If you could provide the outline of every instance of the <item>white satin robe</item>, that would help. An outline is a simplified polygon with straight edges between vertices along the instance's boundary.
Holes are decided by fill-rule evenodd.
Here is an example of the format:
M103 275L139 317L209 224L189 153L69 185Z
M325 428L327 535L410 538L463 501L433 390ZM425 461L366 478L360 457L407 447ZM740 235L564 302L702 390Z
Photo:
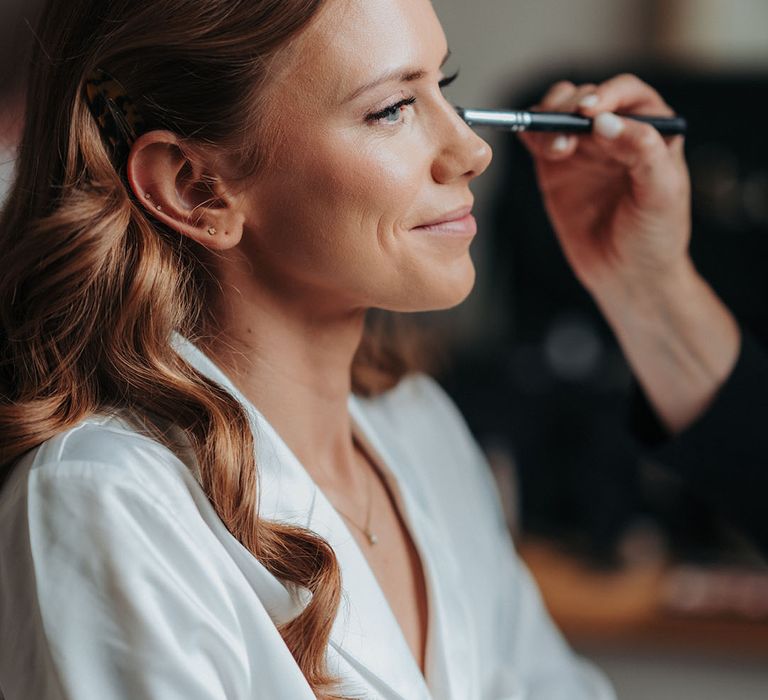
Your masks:
M25 455L0 495L0 687L8 700L313 700L314 696L275 627L300 612L308 592L287 590L224 527L197 482L191 457L176 454L138 433L117 417L94 417ZM356 434L379 456L403 505L405 520L421 555L427 581L429 615L426 681L421 673L371 569L345 523L275 431L211 361L189 342L178 338L178 349L193 365L238 397L248 410L257 447L261 517L299 524L318 533L332 545L342 569L344 594L328 648L329 664L350 696L376 700L610 700L615 696L602 675L571 652L549 619L530 576L512 548L486 462L454 405L432 379L413 375L384 395L368 401L351 395L348 405Z

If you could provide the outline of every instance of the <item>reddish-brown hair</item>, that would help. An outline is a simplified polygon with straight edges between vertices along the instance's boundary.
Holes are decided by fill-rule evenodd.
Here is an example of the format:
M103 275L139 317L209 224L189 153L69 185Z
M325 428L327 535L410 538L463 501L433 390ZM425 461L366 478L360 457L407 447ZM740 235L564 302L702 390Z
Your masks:
M51 0L44 11L30 77L26 123L17 165L18 177L0 221L0 424L0 484L20 455L95 413L118 412L140 418L158 439L172 446L168 425L180 427L196 454L202 486L227 527L276 577L307 588L314 594L303 613L279 630L315 693L332 696L334 684L326 669L326 647L340 599L340 572L331 546L307 530L261 519L257 512L257 476L253 440L245 412L234 398L196 371L171 348L174 331L194 340L205 325L206 298L211 281L199 248L148 219L124 182L124 164L114 162L83 97L84 78L97 67L116 77L136 103L148 127L170 129L186 140L239 148L250 162L264 167L268 153L259 147L265 111L262 98L273 60L313 20L324 0ZM353 366L353 389L370 395L393 385L410 364L367 332Z

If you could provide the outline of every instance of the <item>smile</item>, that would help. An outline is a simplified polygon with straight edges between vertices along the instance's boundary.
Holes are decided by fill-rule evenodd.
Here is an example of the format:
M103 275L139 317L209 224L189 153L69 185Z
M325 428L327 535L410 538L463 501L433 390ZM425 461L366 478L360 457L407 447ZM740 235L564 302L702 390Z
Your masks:
M454 211L441 216L430 222L413 228L414 231L424 231L445 234L463 236L474 236L477 231L477 224L475 219L471 212L473 207L469 206Z

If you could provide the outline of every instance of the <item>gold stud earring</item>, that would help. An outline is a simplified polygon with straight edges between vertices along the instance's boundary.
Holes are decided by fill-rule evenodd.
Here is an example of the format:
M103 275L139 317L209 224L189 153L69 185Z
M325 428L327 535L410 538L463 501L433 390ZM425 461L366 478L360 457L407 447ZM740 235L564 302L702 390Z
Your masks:
M217 232L216 228L211 226L207 230L208 235L211 236L215 236Z

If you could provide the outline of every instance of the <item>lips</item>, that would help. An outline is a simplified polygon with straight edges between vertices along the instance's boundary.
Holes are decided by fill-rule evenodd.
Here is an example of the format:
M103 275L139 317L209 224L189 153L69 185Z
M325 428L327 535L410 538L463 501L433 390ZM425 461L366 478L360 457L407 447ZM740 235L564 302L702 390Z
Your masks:
M442 225L461 221L466 219L471 213L472 209L472 205L468 205L439 216L435 219L419 225L414 228L428 228L439 227Z
M477 225L475 219L472 214L472 206L470 205L443 214L428 222L416 227L412 230L424 233L439 235L443 237L472 238L477 232Z

